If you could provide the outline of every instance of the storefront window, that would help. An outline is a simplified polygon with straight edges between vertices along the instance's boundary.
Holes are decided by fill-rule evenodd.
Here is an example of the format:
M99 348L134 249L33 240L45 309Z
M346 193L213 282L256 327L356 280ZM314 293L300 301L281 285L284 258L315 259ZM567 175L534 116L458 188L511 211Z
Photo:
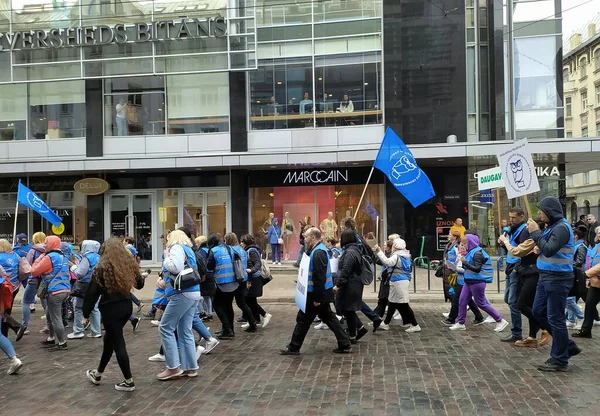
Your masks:
M0 85L0 141L17 140L25 140L26 136L27 102L27 85L23 84L18 84L8 85Z
M270 212L274 214L281 224L286 216L293 225L284 236L284 255L286 260L296 260L299 247L299 236L300 228L299 221L306 217L310 217L310 224L318 228L331 212L338 227L338 231L330 234L339 239L340 235L339 227L345 217L354 216L364 185L322 185L318 186L291 186L250 188L252 234L262 243L264 249L268 249L268 242L265 235L270 225L268 220ZM372 184L368 187L356 220L359 233L368 240L376 241L377 233L381 233L383 221L384 184Z
M211 73L207 74L179 75L167 76L167 94L168 134L187 134L229 131L229 82L227 73Z
M146 77L117 78L105 80L105 108L104 112L105 122L105 136L128 136L165 134L165 100L164 77L160 76Z
M30 139L44 139L77 138L85 137L86 130L85 87L84 81L66 81L62 82L55 82L33 83L29 84L29 107Z
M12 242L15 217L15 210L17 193L2 193L0 196L0 238L6 239ZM27 232L28 216L27 209L20 206L18 211L17 220L17 234Z

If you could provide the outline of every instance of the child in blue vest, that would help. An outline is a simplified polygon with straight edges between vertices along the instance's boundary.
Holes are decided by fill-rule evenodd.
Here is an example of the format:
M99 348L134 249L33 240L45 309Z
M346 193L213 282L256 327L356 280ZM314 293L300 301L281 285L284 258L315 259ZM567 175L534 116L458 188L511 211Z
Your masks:
M458 260L462 262L462 267L456 269L459 273L464 271L464 285L462 289L459 301L459 310L457 322L448 329L455 331L466 329L465 323L468 303L473 297L478 307L490 315L497 323L494 332L500 332L508 326L508 322L502 318L501 314L494 308L490 304L485 296L485 290L486 284L492 282L493 274L493 269L490 256L479 246L479 236L472 234L468 234L460 240L464 249L465 245L467 254L463 256L459 255Z

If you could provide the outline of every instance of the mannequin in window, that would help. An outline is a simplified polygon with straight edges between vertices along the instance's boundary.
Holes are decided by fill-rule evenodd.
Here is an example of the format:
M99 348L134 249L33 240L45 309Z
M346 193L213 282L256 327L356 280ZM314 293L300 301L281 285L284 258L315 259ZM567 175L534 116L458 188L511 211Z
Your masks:
M333 213L328 211L328 217L322 221L319 227L324 236L324 239L331 238L335 238L338 229L338 225L333 218Z
M127 115L127 104L125 99L121 98L119 102L116 106L116 114L117 136L125 136L128 134Z
M289 255L290 245L291 239L294 234L295 230L294 221L289 217L289 212L285 212L284 217L282 221L282 231L284 243L284 259L287 260L289 259Z

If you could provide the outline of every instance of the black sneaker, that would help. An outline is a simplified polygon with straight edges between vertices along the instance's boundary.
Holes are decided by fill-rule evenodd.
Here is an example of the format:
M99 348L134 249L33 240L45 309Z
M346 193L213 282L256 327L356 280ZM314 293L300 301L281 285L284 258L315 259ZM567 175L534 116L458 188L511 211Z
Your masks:
M17 332L16 341L17 342L18 342L22 339L24 335L27 330L27 326L25 325L21 325Z
M144 317L154 319L156 314L151 311L148 312L143 314Z
M86 373L87 378L95 385L99 385L101 381L101 376L97 374L96 370L87 370Z
M363 326L358 330L356 338L357 342L359 340L366 335L369 331Z
M247 323L247 319L246 319L243 317L239 318L235 321L238 323Z
M373 321L373 332L374 334L383 322L383 320L382 319L378 319Z
M40 342L43 348L48 348L52 347L56 344L55 340L52 340L50 341L46 339L46 340Z
M506 342L513 343L517 341L522 340L522 338L512 334L510 334L504 338L501 339L501 342Z
M287 347L284 349L279 350L279 354L282 355L296 355L294 356L300 355L300 351L296 350L293 350L288 347Z
M538 364L537 368L539 371L554 372L565 372L569 371L568 366L568 364L564 364L560 363L554 359L552 358L548 360L543 364L539 365Z
M125 380L122 381L122 382L115 385L115 389L119 391L121 391L130 392L135 390L135 385L133 381L129 382Z
M579 338L592 338L592 336L591 332L586 332L582 330L579 331L574 333L572 333L572 337Z
M473 326L477 326L481 325L485 323L485 319L483 318L479 319L475 319L472 323Z
M140 319L138 318L134 318L131 322L131 323L133 327L133 331L135 332L137 328L138 328L140 323Z
M574 344L572 348L571 346L568 350L570 358L580 354L582 351L582 349L576 345Z
M224 331L217 335L218 340L219 339L230 339L234 338L235 335L233 331Z
M57 344L49 348L48 351L63 351L68 349L67 342L62 343L64 344Z
M256 324L253 326L251 326L243 330L246 332L252 333L257 332L258 329Z
M442 324L446 326L451 326L455 324L455 322L448 319L445 319L441 321Z
M203 321L211 321L213 319L212 315L204 315L206 316L200 319Z
M356 345L357 343L357 339L355 338L350 337L350 341L351 345Z
M340 354L348 354L352 352L352 347L350 346L346 346L348 347L338 347L333 350L333 353Z

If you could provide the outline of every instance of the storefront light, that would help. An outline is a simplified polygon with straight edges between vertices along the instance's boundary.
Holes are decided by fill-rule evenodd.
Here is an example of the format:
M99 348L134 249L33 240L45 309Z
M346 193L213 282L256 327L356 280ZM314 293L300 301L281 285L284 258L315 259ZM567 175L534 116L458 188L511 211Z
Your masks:
M274 193L270 192L272 193L269 193L270 198L271 197L274 197Z

